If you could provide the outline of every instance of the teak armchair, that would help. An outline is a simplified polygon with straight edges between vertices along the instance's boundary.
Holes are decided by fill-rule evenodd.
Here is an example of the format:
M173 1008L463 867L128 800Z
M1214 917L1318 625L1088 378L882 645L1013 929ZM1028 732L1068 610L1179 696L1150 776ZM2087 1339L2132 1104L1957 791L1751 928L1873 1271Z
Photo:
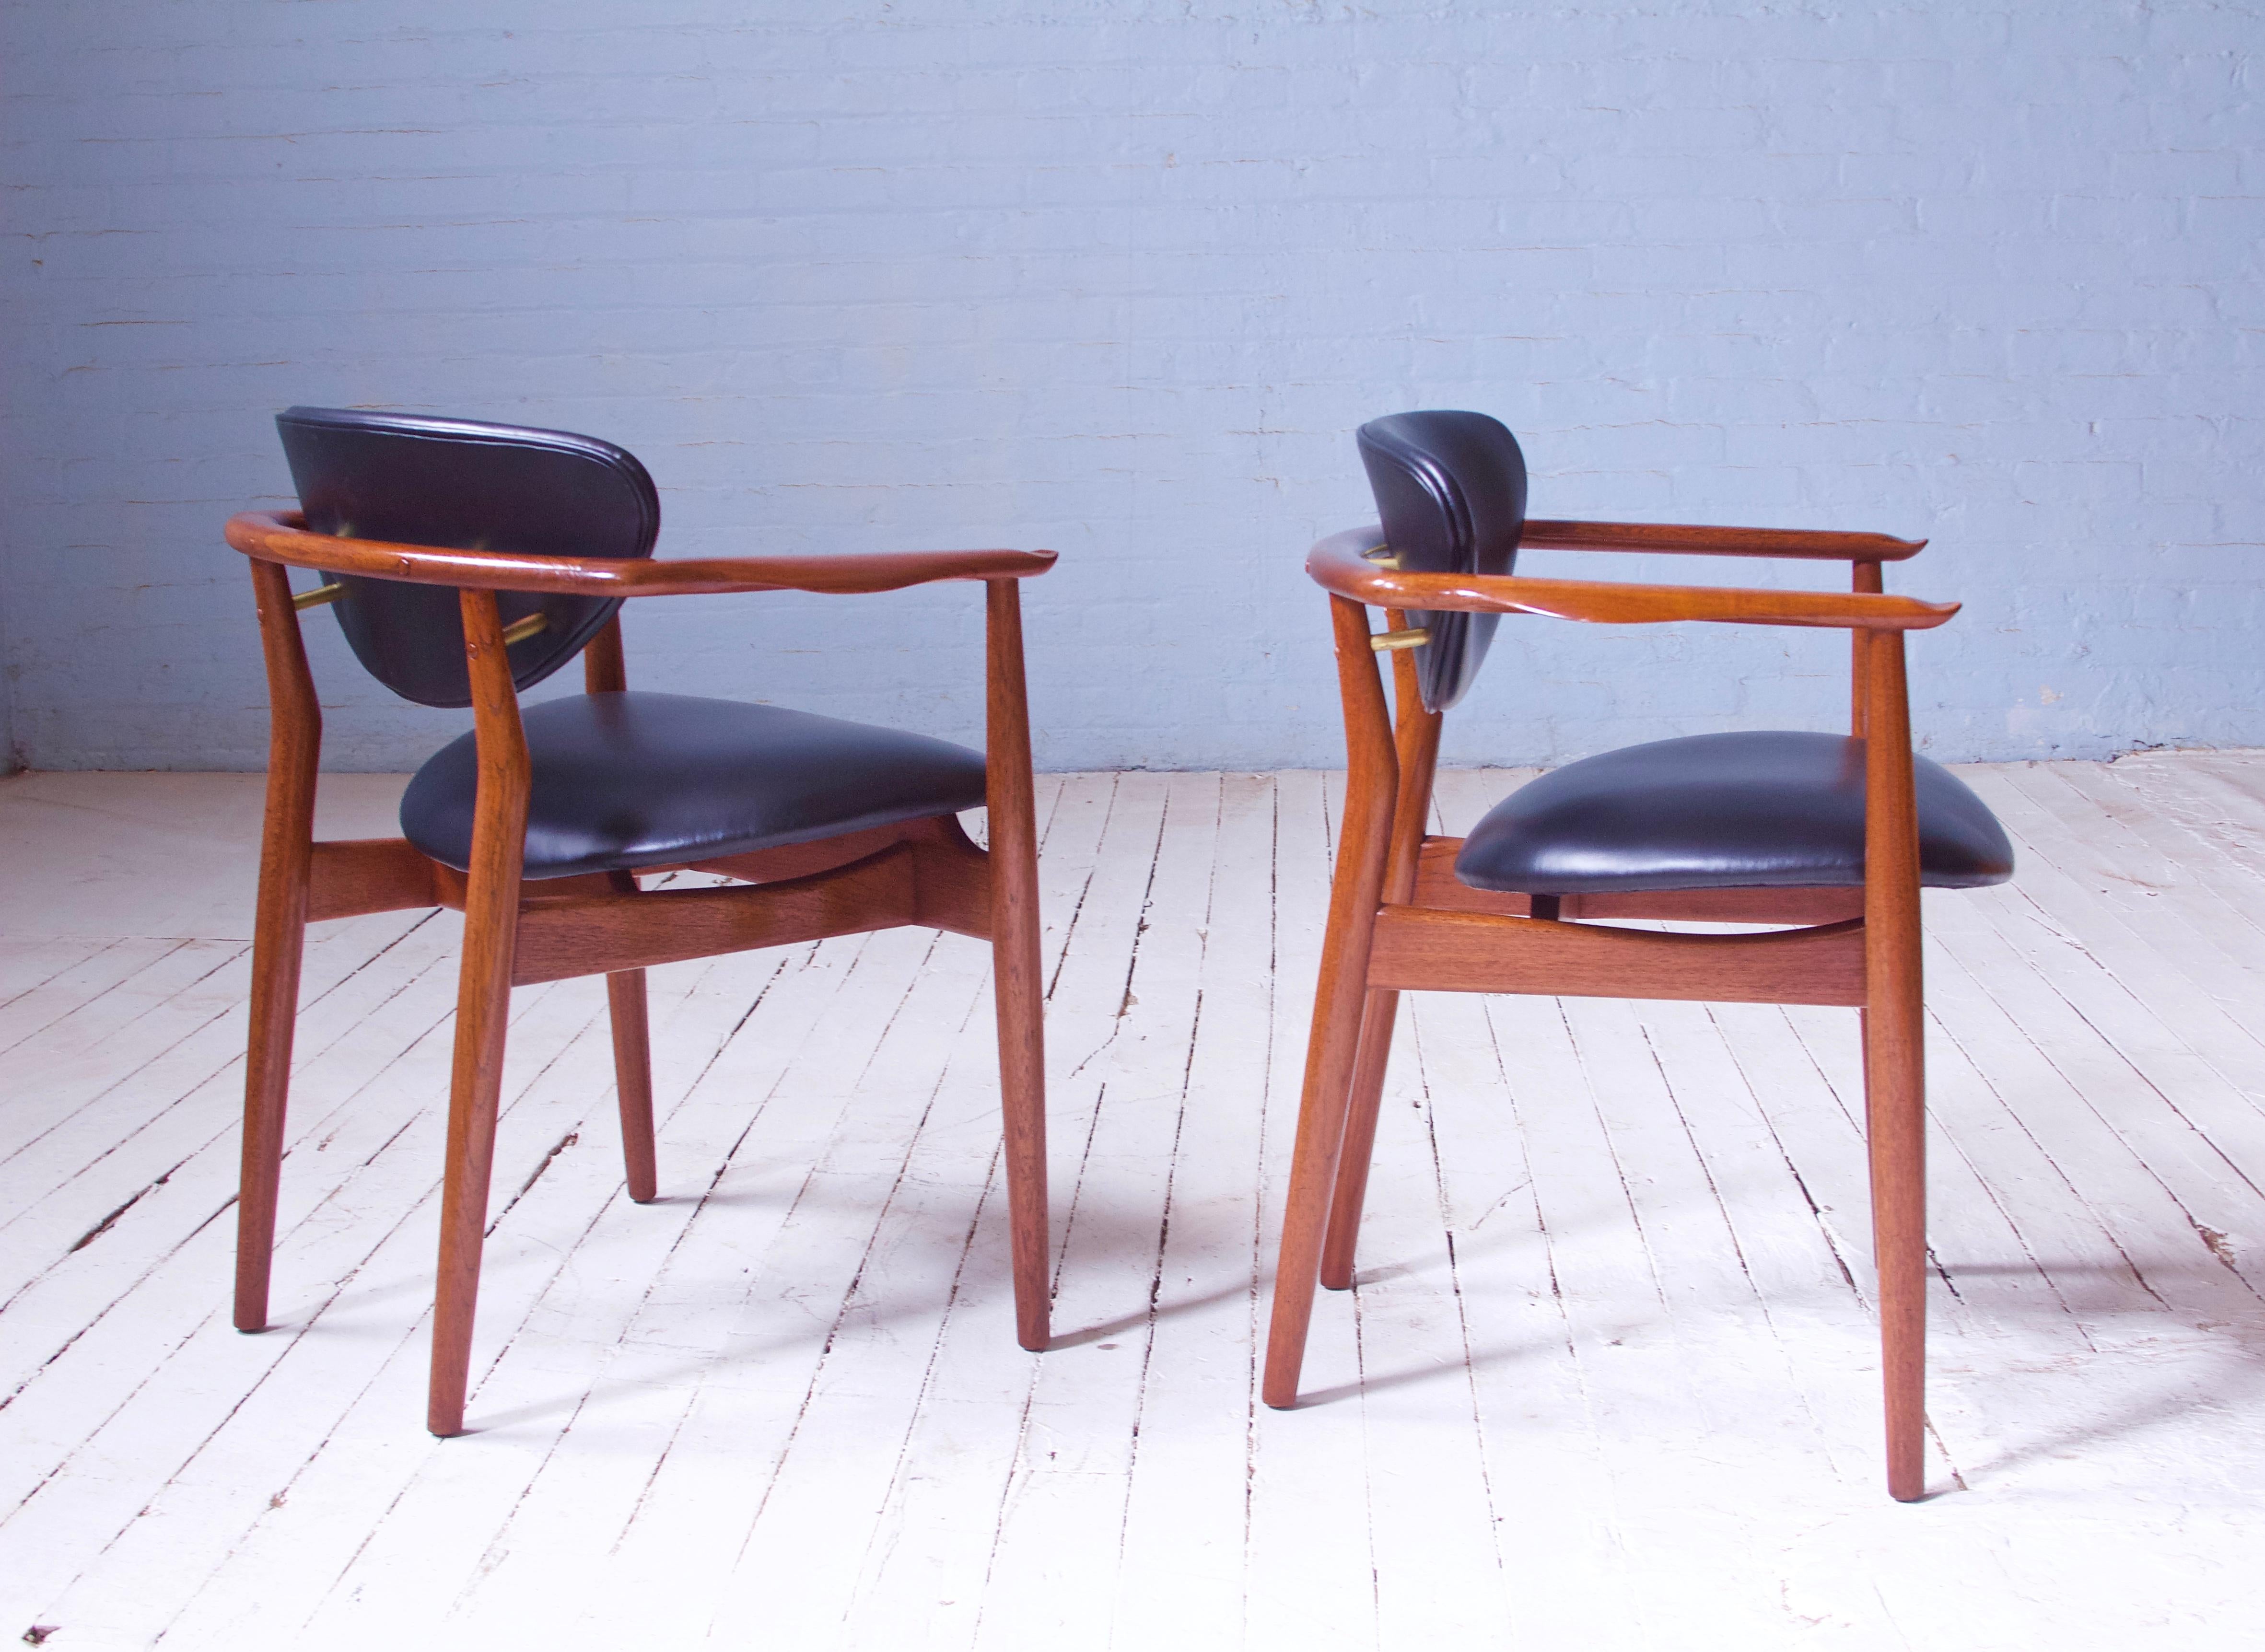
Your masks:
M225 536L251 563L272 700L272 749L258 903L234 1323L245 1332L265 1328L302 938L308 921L435 905L465 913L443 1198L427 1426L438 1436L462 1432L510 993L513 986L583 975L606 976L630 1197L653 1199L656 1172L644 969L657 964L903 925L934 926L992 942L1018 1340L1032 1350L1048 1343L1047 1218L1034 814L1017 581L1048 571L1053 552L1007 550L652 560L659 515L652 481L630 454L584 436L455 420L295 407L278 418L302 512L236 515ZM987 750L766 706L628 690L616 610L624 598L783 590L865 594L942 580L983 581L987 632ZM404 794L402 838L317 843L311 832L322 723L296 616L330 601L357 657L389 688L419 703L472 708L475 729L427 761ZM579 654L587 693L521 708L517 695ZM637 874L688 869L742 881L712 888L643 891ZM988 805L988 854L959 830L957 811ZM324 571L327 584L294 596L288 568Z
M1861 1010L1891 1496L1910 1501L1923 1494L1925 1251L1920 887L1990 885L2011 877L2011 845L1985 804L1957 778L1912 753L1903 633L1943 623L1957 608L1882 593L1882 564L1912 557L1924 544L1873 535L1526 520L1525 461L1509 431L1483 414L1433 411L1373 421L1358 437L1383 525L1331 536L1310 552L1307 572L1329 592L1351 766L1272 1308L1263 1398L1274 1408L1294 1405L1316 1284L1348 1288L1399 993L1431 990L1840 1005ZM1625 624L1691 621L1847 629L1853 635L1852 736L1773 731L1668 739L1573 762L1514 792L1465 840L1425 835L1444 712L1468 689L1505 613ZM1519 545L1837 560L1854 564L1852 593L1611 584L1514 577ZM1658 933L1585 920L1687 920L1789 926L1762 934ZM1387 714L1377 658L1392 654L1396 722ZM1384 609L1387 630L1372 633L1369 608Z

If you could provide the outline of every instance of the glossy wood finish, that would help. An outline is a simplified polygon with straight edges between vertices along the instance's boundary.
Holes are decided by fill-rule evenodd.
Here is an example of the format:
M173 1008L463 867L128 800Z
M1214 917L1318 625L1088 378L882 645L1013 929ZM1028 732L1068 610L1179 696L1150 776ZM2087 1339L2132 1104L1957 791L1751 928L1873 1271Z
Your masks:
M1056 559L1052 551L999 549L659 560L645 558L579 558L466 550L331 537L307 532L299 513L245 512L230 518L225 531L229 544L255 559L328 571L457 587L623 598L703 593L715 594L788 589L849 594L890 591L938 580L1021 579L1045 573Z
M1528 520L1520 535L1521 546L1588 550L1876 562L1910 558L1926 547L1926 540L1908 541L1878 534L1659 524L1639 524Z
M762 885L551 895L529 884L521 905L511 984L516 986L634 969L911 923L917 912L914 855L901 842L848 867Z
M586 693L594 694L624 691L627 688L626 667L618 612L584 647L583 657Z
M1867 726L1867 705L1870 689L1868 673L1868 632L1858 629L1851 633L1851 733L1854 738L1864 738ZM1876 594L1883 591L1882 564L1875 560L1859 560L1852 566L1852 589L1858 593Z
M720 559L695 564L587 563L368 543L305 535L295 519L253 513L230 522L229 542L250 554L271 686L273 723L248 1070L236 1321L245 1330L265 1326L292 1037L305 922L437 905L465 912L426 1421L436 1435L462 1431L511 987L579 975L605 976L628 1192L640 1203L658 1194L645 967L657 964L900 925L935 926L994 943L1018 1341L1044 1349L1050 1319L1036 831L1016 580L1051 567L1052 552L969 552L891 557ZM531 770L494 593L503 588L623 595L784 588L861 593L950 578L986 580L990 850L978 848L951 817L920 819L682 867L739 880L725 887L646 890L627 871L525 882L521 862ZM284 564L457 585L471 682L479 767L471 867L462 873L429 860L404 840L311 841L321 722ZM627 678L617 617L585 648L586 691L620 692Z
M657 1197L658 1186L646 983L644 970L612 972L607 975L610 1030L615 1065L617 1108L621 1121L627 1191L633 1202L648 1203Z
M467 895L445 1166L427 1423L428 1431L444 1437L462 1431L520 912L521 868L531 768L493 593L466 590L461 602L478 750L477 791Z
M997 579L987 584L987 797L991 851L990 915L1018 1343L1026 1350L1043 1350L1051 1336L1042 980L1035 812L1018 586L1011 579Z
M427 858L401 838L316 842L311 845L311 883L308 918L321 921L438 905L461 910L464 900L463 875Z
M609 1028L615 1059L617 1110L620 1120L627 1190L633 1202L648 1203L657 1197L658 1172L652 1081L648 994L645 971L642 967L607 972ZM614 892L635 898L641 892L635 874L619 870L607 876Z
M1917 820L1902 632L1942 623L1957 608L1882 593L1880 564L1913 554L1920 544L1863 535L1768 535L1737 531L1546 523L1526 541L1577 548L1848 558L1855 590L1846 595L1403 574L1366 559L1375 529L1336 535L1315 549L1307 570L1329 593L1349 756L1347 791L1277 1275L1262 1398L1275 1408L1294 1405L1316 1284L1347 1287L1399 993L1424 990L1858 1007L1864 1017L1868 1151L1879 1269L1890 1495L1904 1501L1922 1495L1925 1310L1924 1098ZM1607 896L1507 894L1467 889L1453 875L1461 841L1424 833L1438 748L1438 718L1422 714L1408 654L1395 656L1398 738L1387 719L1367 608L1399 628L1408 608L1531 613L1619 623L1687 620L1845 627L1854 632L1852 722L1867 740L1866 879L1862 889L1704 890ZM1754 935L1669 934L1600 925L1612 917L1793 925Z
M1867 1002L1863 921L1744 935L1667 934L1571 921L1386 906L1376 915L1368 971L1372 984L1395 988L1686 1001L1860 1006Z
M1387 608L1529 614L1604 623L1654 623L1678 621L1900 630L1931 629L1958 612L1958 604L1934 604L1898 596L1722 587L1618 584L1497 576L1412 573L1387 569L1362 555L1376 545L1376 529L1360 529L1325 538L1309 552L1306 571L1323 588L1370 606Z
M1344 597L1331 596L1330 609L1351 765L1322 966L1315 1005L1270 1324L1261 1397L1271 1408L1295 1405L1343 1139L1349 1084L1368 989L1368 952L1380 897L1398 790L1398 762L1363 607Z
M1380 1101L1398 1014L1400 994L1395 990L1372 987L1365 1001L1320 1271L1322 1286L1343 1291L1351 1285L1357 1236L1373 1156ZM1394 695L1399 781L1381 896L1387 904L1404 904L1414 897L1425 823L1431 808L1443 717L1424 707L1413 654L1405 651L1394 653ZM1393 609L1385 615L1388 630L1405 627L1405 613Z
M658 1172L652 1106L648 996L643 968L610 972L607 978L609 1025L615 1057L617 1107L621 1125L626 1184L632 1202L649 1203L658 1195ZM627 680L618 612L584 648L585 692L592 695L625 691ZM634 873L616 870L605 878L611 892L635 896L641 887Z
M238 1211L234 1324L242 1332L259 1331L266 1327L276 1208L305 924L309 919L313 811L320 746L320 714L285 572L280 567L255 563L253 582L273 714L255 933Z
M1863 928L1869 987L1864 1008L1866 1114L1882 1329L1890 1495L1906 1502L1923 1496L1926 1308L1924 1020L1919 843L1903 642L1899 634L1882 633L1868 638L1866 912Z

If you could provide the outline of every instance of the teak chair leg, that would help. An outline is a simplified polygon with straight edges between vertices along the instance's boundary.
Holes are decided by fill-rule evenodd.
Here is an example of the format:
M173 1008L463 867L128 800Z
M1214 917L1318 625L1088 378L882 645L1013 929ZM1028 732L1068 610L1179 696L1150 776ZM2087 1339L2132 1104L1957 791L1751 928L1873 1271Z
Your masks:
M492 910L472 912L468 902L465 956L460 990L441 1218L427 1427L437 1437L462 1432L471 1341L483 1249L509 1007L509 979L481 967L481 953L492 953L496 916Z
M1886 1015L1866 1015L1866 1108L1882 1343L1888 1476L1890 1496L1902 1502L1924 1496L1926 1247L1925 1234L1924 1066L1917 1027L1907 1036L1887 1036Z
M609 972L607 986L627 1189L633 1202L651 1202L657 1195L657 1156L655 1149L647 992L644 969ZM634 873L616 872L609 876L616 892L637 893L638 885Z
M287 574L280 565L254 562L252 578L270 686L273 724L256 920L240 1183L234 1324L242 1332L262 1331L267 1323L279 1184L312 860L312 825L321 737L320 712L309 673Z
M1373 920L1366 916L1344 927L1360 931L1359 962L1349 969L1344 955L1354 948L1340 943L1339 925L1330 925L1315 1013L1276 1278L1262 1398L1268 1406L1282 1409L1295 1404L1345 1129L1366 971L1366 935Z
M465 920L443 1193L427 1427L437 1437L462 1433L507 1026L523 862L529 767L493 594L467 590L461 596L478 737L479 768L471 860L466 884Z
M1017 585L1009 579L987 582L987 778L994 975L1017 1342L1025 1350L1042 1352L1050 1343L1051 1296L1041 957L1035 810Z
M1924 999L1918 841L1902 637L1889 631L1868 638L1866 956L1867 994L1863 1017L1867 1128L1882 1334L1889 1491L1899 1502L1924 1496L1924 1399L1926 1315Z
M1358 1234L1373 1158L1382 1090L1395 1027L1399 992L1376 989L1367 994L1351 1081L1332 1202L1320 1269L1320 1283L1329 1290L1343 1291L1353 1284Z
M645 971L639 969L608 973L607 984L627 1187L633 1202L651 1202L657 1195L657 1172Z
M1317 987L1273 1298L1261 1399L1272 1408L1294 1407L1336 1184L1367 990L1369 958L1401 778L1364 611L1358 605L1333 596L1331 609L1351 760L1348 787Z
M234 1325L239 1331L256 1332L266 1328L284 1134L307 909L308 853L302 840L295 853L271 843L263 858L256 924L242 1151ZM279 811L271 799L270 819Z

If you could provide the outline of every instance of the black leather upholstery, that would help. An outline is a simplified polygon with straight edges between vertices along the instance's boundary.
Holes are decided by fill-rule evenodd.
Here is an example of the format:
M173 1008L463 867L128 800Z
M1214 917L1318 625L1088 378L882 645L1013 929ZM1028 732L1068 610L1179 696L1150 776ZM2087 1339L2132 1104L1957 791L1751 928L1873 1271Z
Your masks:
M1424 411L1387 416L1360 426L1357 440L1380 513L1384 537L1404 571L1504 575L1511 572L1525 520L1527 477L1521 451L1509 430L1489 415L1460 411ZM1465 613L1410 613L1408 623L1430 629L1431 640L1415 651L1421 696L1427 710L1444 710L1458 702L1475 680L1490 643L1499 616Z
M943 740L769 706L637 691L564 697L524 708L522 717L532 769L524 870L528 879L653 866L716 857L980 806L985 802L985 758ZM420 852L459 870L469 868L477 775L475 739L467 733L435 755L413 777L400 807L404 833Z
M1494 808L1468 836L1455 867L1461 882L1481 889L1553 894L1750 887L1858 886L1864 882L1865 746L1861 740L1814 732L1760 731L1705 735L1639 745L1570 763L1527 784ZM2005 882L2013 870L2012 846L1989 808L1964 783L1932 761L1915 759L1922 884L1934 887L1978 887Z
M276 421L309 528L314 533L440 547L582 557L649 557L659 532L659 503L652 479L634 455L587 436L458 419L295 406ZM365 667L397 694L427 705L461 707L470 703L458 595L453 588L333 575L346 589L333 607L343 632ZM614 615L618 600L502 592L498 608L505 626L539 611L547 616L543 630L510 647L514 680L524 689L563 666Z

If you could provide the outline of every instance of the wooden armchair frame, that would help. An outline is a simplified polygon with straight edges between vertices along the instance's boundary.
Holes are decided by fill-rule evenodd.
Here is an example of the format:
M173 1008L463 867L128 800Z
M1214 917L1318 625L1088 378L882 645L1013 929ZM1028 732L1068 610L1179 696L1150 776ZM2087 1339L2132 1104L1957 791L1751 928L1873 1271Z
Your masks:
M244 513L228 522L226 539L251 562L272 702L271 751L255 943L234 1323L243 1331L265 1329L303 932L309 921L435 905L462 910L466 922L452 1076L428 1416L434 1435L462 1432L511 987L578 975L606 975L629 1192L640 1203L656 1197L656 1168L644 969L657 964L909 924L948 929L993 943L1018 1343L1036 1351L1049 1342L1048 1248L1036 833L1017 580L1047 571L1052 551L989 550L664 560L528 557L338 538L310 533L298 513ZM983 581L986 599L987 854L943 816L677 867L743 880L731 886L645 892L628 871L521 882L531 767L496 597L502 591L632 597L783 590L861 594L965 579ZM286 569L291 566L450 586L459 590L479 767L470 868L464 874L429 859L403 838L317 842L311 834L322 722ZM627 682L617 617L584 651L586 692L621 691Z
M1919 841L1903 632L1942 624L1958 608L1882 593L1882 564L1914 556L1925 544L1872 535L1530 520L1521 538L1526 547L1847 560L1854 567L1849 594L1399 572L1373 528L1335 535L1314 547L1307 570L1329 592L1350 761L1348 787L1304 1082L1262 1394L1270 1407L1294 1406L1316 1283L1348 1289L1399 993L1415 989L1854 1006L1862 1015L1867 1123L1883 1353L1889 1491L1904 1501L1923 1493L1925 1290L1924 1088ZM1409 610L1543 615L1611 624L1693 621L1847 629L1852 634L1851 727L1866 743L1865 878L1862 888L1744 889L1553 897L1489 892L1460 884L1453 869L1463 840L1425 834L1443 720L1418 695ZM1786 924L1782 930L1729 935L1660 933L1582 923L1579 919L1656 919ZM1396 721L1387 710L1377 654L1393 651ZM1367 608L1385 609L1388 632L1372 634Z

